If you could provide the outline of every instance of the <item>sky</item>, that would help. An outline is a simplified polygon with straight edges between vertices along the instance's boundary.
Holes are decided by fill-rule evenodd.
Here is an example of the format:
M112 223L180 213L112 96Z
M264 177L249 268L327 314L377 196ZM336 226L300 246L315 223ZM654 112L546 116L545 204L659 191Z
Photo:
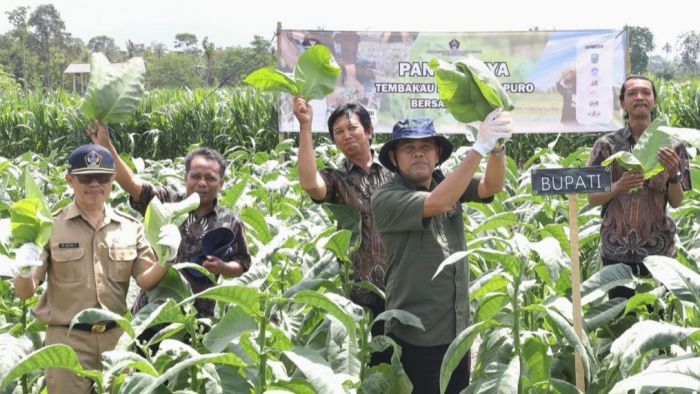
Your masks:
M286 29L308 29L377 31L460 32L483 31L524 31L536 27L542 30L621 29L626 25L648 27L654 35L657 53L662 55L661 48L667 42L674 46L680 33L700 29L696 11L688 0L666 0L654 3L622 0L544 1L502 0L472 1L460 0L400 1L378 0L309 0L301 1L201 0L191 1L169 0L0 0L0 33L5 33L11 28L4 13L19 6L36 7L41 4L54 3L66 25L66 30L87 43L92 36L105 35L114 38L117 45L123 49L127 40L148 45L153 41L158 41L172 48L175 35L182 32L194 33L200 40L206 36L218 47L247 46L255 34L272 40L278 21Z

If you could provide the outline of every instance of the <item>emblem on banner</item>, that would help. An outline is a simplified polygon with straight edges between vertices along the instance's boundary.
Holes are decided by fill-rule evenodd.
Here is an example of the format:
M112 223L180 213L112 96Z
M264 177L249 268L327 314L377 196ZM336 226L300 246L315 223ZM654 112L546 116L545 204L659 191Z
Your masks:
M458 40L454 39L453 39L448 43L450 50L458 50L460 46L460 42Z

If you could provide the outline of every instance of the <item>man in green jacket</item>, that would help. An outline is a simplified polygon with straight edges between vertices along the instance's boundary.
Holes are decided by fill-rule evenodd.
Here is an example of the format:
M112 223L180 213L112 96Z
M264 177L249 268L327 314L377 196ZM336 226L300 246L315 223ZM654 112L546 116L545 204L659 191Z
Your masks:
M509 113L496 110L487 116L480 128L473 148L447 178L437 167L450 157L453 147L446 137L436 134L432 120L426 118L408 119L397 123L394 127L391 140L382 147L379 157L383 165L395 173L394 179L380 187L372 197L372 211L386 252L388 268L385 278L386 286L386 309L399 309L412 313L421 319L424 331L396 320L387 321L386 333L402 347L402 363L414 387L414 393L438 393L441 362L451 341L470 324L468 299L469 271L465 260L443 270L438 276L431 280L441 262L454 253L466 249L461 203L470 201L490 202L495 194L503 189L505 178L504 147L496 145L499 138L509 139L512 131L512 121ZM469 356L465 356L453 374L448 387L448 392L458 393L469 384ZM482 159L489 156L484 177L474 176Z

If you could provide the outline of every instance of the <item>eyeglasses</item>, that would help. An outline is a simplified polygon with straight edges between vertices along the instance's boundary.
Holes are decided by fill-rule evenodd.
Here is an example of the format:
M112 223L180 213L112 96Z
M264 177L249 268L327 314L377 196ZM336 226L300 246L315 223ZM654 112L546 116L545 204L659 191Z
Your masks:
M95 180L100 184L105 184L109 183L112 179L112 174L76 174L75 176L80 184L91 184Z

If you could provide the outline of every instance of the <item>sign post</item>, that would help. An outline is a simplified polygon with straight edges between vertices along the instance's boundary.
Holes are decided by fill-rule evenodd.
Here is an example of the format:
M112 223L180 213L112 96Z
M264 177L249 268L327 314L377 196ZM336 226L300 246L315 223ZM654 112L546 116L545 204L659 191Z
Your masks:
M578 238L578 217L577 194L584 193L609 192L612 185L610 167L583 167L579 168L535 169L531 170L532 189L534 195L558 195L567 194L568 198L571 254L573 325L577 336L582 339L583 335L582 322L582 312L580 288L580 270ZM582 355L577 351L575 357L575 369L576 385L579 390L585 392L585 378L582 359Z

